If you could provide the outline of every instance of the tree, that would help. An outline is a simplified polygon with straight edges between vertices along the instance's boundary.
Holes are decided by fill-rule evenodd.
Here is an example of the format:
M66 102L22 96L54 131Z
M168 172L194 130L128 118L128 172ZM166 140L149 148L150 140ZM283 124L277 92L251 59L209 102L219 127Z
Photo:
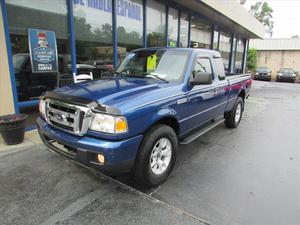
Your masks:
M272 36L272 35L274 24L273 18L272 13L273 15L273 9L269 6L267 2L264 2L260 1L251 6L250 11L250 12L254 17L264 25L266 29L266 33L270 35L271 38Z
M248 50L247 61L247 68L253 71L256 69L257 56L257 52L255 48L251 48Z

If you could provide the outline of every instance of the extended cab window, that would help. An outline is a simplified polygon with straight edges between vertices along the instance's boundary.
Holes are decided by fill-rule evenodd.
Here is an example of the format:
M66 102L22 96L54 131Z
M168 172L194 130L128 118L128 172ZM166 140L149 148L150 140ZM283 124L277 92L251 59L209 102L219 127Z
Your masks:
M222 58L213 58L215 65L216 70L215 72L217 77L218 75L219 80L224 80L226 76L225 77L225 73L224 64Z

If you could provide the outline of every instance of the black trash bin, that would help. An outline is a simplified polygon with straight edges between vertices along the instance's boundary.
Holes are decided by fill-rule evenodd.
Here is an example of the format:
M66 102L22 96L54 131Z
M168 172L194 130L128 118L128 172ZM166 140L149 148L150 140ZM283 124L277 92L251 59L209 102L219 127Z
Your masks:
M24 139L25 125L26 120L28 116L25 114L12 114L10 115L0 116L0 132L3 138L4 142L8 145L13 145L17 144L22 143Z

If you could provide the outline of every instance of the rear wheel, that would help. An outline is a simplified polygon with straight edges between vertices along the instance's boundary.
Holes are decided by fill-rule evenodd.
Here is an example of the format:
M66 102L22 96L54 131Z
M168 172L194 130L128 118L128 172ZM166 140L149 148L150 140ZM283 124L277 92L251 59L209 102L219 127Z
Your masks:
M157 185L165 181L168 176L171 172L176 159L176 154L178 146L178 142L176 133L171 127L164 125L156 125L147 132L141 145L136 161L135 165L132 172L136 182L144 186L152 187Z
M224 115L225 121L225 125L229 128L236 128L239 124L241 120L243 112L244 106L244 102L242 98L240 97L238 97L231 111L225 113Z

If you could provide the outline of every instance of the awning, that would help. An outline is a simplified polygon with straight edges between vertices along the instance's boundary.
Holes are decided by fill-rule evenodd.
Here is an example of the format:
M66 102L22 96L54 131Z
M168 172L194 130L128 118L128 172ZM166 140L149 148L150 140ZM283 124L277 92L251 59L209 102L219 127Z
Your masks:
M240 36L247 39L259 38L263 38L265 33L265 29L263 25L257 20L236 0L187 0L183 1L177 0L173 0L177 3L191 10L200 14L209 19L212 23L217 24L229 31L236 33Z

